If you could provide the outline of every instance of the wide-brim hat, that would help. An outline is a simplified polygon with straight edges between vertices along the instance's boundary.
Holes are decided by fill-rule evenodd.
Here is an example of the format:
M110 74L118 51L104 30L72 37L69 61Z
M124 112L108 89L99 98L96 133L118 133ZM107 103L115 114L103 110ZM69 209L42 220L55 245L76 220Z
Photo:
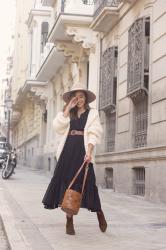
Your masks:
M71 96L71 94L77 91L82 91L86 93L87 98L87 102L89 103L93 102L96 98L96 96L93 92L89 90L83 85L79 83L80 84L75 84L72 86L70 91L64 93L63 95L63 99L66 103L67 102L70 100Z

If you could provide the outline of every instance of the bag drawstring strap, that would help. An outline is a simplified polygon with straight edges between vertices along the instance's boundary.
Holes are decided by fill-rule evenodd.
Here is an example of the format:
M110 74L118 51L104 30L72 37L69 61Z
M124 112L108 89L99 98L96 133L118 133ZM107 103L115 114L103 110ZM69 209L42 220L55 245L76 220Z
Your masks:
M68 187L69 190L74 183L82 169L86 166L85 173L84 172L84 177L83 181L82 190L81 194L83 194L84 189L87 176L88 171L88 167L87 165L86 167L87 163L85 160L75 175L70 184Z

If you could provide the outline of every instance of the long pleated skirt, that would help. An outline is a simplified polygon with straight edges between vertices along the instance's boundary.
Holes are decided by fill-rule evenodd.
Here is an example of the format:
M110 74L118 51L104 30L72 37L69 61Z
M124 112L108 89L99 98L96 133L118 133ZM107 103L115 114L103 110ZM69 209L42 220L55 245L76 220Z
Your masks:
M53 209L57 208L61 205L65 192L74 176L82 164L85 156L84 138L83 135L68 135L63 149L55 168L53 176L47 189L42 202L44 204L44 208L49 209ZM90 162L89 167L88 174L85 186L81 207L89 210L93 212L101 211L101 205L97 187L96 185L96 181L93 164ZM70 125L70 130L74 129L83 131L85 126L89 111L90 110L86 110L80 117L75 119L71 120ZM84 173L84 169L79 175L72 187L75 190L81 192L83 180Z

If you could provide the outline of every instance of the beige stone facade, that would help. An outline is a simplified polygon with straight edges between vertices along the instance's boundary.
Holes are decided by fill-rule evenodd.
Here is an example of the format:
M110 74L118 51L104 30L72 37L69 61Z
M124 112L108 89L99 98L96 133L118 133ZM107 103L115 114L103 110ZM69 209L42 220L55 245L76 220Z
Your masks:
M110 184L115 191L122 192L129 194L143 194L148 199L159 201L166 201L165 191L166 189L163 179L166 173L165 162L166 139L164 131L166 127L165 112L165 78L166 76L164 68L166 55L166 50L164 41L166 34L163 28L166 18L166 1L135 1L130 8L128 3L119 7L118 16L115 26L104 34L102 41L102 52L112 46L117 46L118 50L117 75L117 86L116 117L115 140L114 151L105 153L105 147L106 137L109 137L105 128L105 138L96 158L98 181L102 186L103 182L103 177L110 179ZM142 146L138 146L134 145L135 129L134 125L139 122L140 127L145 121L141 117L146 116L144 112L140 112L138 117L135 113L137 105L128 91L129 80L129 71L131 67L129 67L129 49L131 49L132 39L129 43L129 30L132 24L142 18L150 18L149 53L148 57L149 63L147 95L147 110L146 114L147 118L146 145ZM137 37L137 50L141 49L141 43ZM103 125L105 116L101 114L103 118ZM144 135L142 130L137 130ZM134 32L132 38L134 41ZM137 95L137 91L135 91L135 96ZM134 64L134 60L130 62ZM145 191L143 190L145 183Z
M166 34L164 25L166 21L166 2L161 0L147 0L137 1L133 0L115 1L85 1L79 0L67 1L43 0L31 5L29 13L26 18L27 22L27 32L25 36L29 37L29 49L25 51L22 66L26 64L26 74L22 77L23 71L18 66L13 79L13 96L16 92L15 111L19 112L13 126L13 142L20 150L20 160L26 164L31 165L53 171L56 160L54 156L58 143L58 139L55 135L52 126L52 122L57 112L63 108L62 94L71 87L73 83L79 81L88 86L88 88L96 93L97 99L91 106L99 108L101 120L104 130L102 144L97 147L96 156L96 173L98 185L111 187L116 191L131 194L144 195L148 199L158 201L166 201L165 191L166 185L164 181L166 157L166 136L164 132L166 127L165 110L166 96L165 83L166 75L165 71L166 51L165 45ZM17 64L19 54L16 49ZM20 34L25 32L25 30L20 30ZM27 43L24 38L23 44Z

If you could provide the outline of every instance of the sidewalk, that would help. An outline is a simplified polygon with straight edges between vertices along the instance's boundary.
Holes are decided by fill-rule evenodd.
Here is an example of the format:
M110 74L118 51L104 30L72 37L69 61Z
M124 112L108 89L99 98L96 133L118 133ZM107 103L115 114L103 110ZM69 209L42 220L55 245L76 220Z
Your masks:
M65 215L60 209L52 210L47 210L43 208L41 202L47 186L51 177L47 176L44 172L31 170L26 168L16 168L16 175L5 181L0 178L0 212L12 250L65 250L121 250L166 250L166 205L159 205L148 202L141 198L131 197L114 193L110 190L100 190L100 195L104 212L108 223L108 229L106 233L101 233L99 229L95 213L93 213L81 208L79 215L74 217L76 236L70 236L65 234Z

